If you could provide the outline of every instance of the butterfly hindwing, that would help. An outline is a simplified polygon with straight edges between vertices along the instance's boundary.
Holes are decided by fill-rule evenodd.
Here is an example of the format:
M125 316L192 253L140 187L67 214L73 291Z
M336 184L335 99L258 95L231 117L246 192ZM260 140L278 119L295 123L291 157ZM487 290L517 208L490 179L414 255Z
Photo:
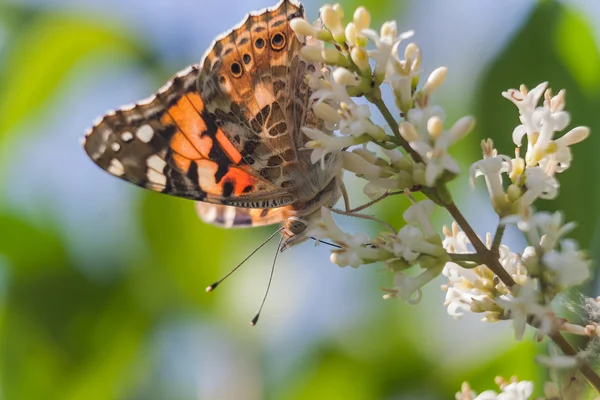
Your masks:
M285 218L285 211L289 206L274 208L243 208L224 205L211 204L203 202L197 202L196 207L199 217L206 223L227 228L240 228L262 226L281 223Z

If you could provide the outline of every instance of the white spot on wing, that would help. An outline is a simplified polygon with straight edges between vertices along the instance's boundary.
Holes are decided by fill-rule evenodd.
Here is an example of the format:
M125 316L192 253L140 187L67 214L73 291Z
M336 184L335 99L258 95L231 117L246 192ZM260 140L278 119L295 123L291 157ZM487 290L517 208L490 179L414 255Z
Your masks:
M115 142L114 141L111 145L111 149L115 152L118 152L119 151L121 147L119 143Z
M121 134L121 139L125 142L130 142L133 138L134 137L132 133L128 131L126 131Z
M166 165L166 163L160 156L156 155L151 155L147 160L147 166L159 172L163 171Z
M145 143L149 143L152 138L154 134L154 132L151 126L146 124L147 125L142 125L136 132L136 137L141 141Z
M124 175L125 172L123 164L117 159L112 159L107 170L110 173L116 176L120 176Z
M198 211L203 221L208 223L212 223L216 220L217 216L217 206L210 204L204 204L198 201L197 205Z
M224 221L224 226L229 228L233 226L234 224L235 219L236 215L236 211L235 207L224 207L223 219Z
M147 177L150 182L158 185L165 186L166 186L167 180L166 176L163 174L154 170L155 169L149 169L147 172Z

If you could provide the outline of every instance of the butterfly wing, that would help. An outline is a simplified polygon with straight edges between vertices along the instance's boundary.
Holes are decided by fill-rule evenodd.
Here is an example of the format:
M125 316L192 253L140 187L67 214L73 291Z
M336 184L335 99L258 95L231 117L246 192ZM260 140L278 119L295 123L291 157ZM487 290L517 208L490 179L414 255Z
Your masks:
M289 22L292 18L305 16L302 6L292 0L282 0L277 6L248 16L240 25L216 40L205 55L202 62L179 73L154 95L134 105L122 108L103 117L86 134L83 147L93 161L110 173L145 188L177 196L209 203L251 208L272 208L310 200L328 185L332 178L331 169L323 170L311 163L307 152L300 152L306 140L300 129L301 125L322 128L322 121L315 117L309 106L310 91L304 79L305 75L315 70L316 66L300 60L299 51L304 44L291 30Z
M324 173L310 163L308 151L302 151L307 139L299 129L303 126L323 129L323 122L315 116L310 106L311 91L305 80L306 75L314 72L319 66L300 59L300 50L305 44L305 39L297 36L292 30L289 23L292 18L304 18L304 9L300 4L290 0L283 0L273 8L251 14L236 28L216 40L206 53L201 64L204 72L199 78L199 88L207 108L214 116L216 123L249 165L262 177L279 187L286 188L297 198L310 198L324 188L331 179L330 175L318 180Z
M289 206L273 208L245 208L222 205L212 204L204 202L196 202L196 209L203 222L227 228L240 228L262 226L281 223L285 218L285 211Z
M95 163L111 174L145 188L185 198L212 203L260 207L264 203L273 207L292 202L293 198L281 189L256 174L250 166L243 162L241 153L234 148L204 107L204 103L196 89L196 82L200 71L198 66L191 66L178 74L154 95L149 98L131 106L126 106L103 117L88 131L84 140L84 149Z

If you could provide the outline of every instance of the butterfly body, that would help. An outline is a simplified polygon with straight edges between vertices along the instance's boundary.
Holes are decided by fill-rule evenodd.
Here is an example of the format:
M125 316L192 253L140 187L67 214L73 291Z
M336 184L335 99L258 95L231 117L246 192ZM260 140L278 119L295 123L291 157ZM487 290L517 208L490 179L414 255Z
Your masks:
M87 133L84 142L84 149L95 163L111 174L147 189L198 201L197 210L204 221L226 227L255 226L282 223L284 236L289 245L305 239L301 235L309 220L319 217L321 206L332 206L340 196L340 155L335 153L329 154L323 167L310 161L310 152L304 149L307 139L300 130L302 126L325 130L322 122L311 110L311 91L304 78L321 66L302 61L299 52L305 41L294 34L289 25L291 18L304 17L303 6L291 0L283 0L275 7L251 14L239 25L215 40L198 65L193 65L178 73L152 96L135 104L110 112L98 120Z

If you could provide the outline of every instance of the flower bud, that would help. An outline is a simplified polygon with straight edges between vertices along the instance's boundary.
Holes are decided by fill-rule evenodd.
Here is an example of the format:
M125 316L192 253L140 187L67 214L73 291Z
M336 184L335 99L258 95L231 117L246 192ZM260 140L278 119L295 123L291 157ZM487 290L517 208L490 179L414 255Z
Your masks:
M349 60L341 53L336 49L332 48L327 48L322 50L322 55L324 62L330 65L339 66L345 67L350 66Z
M300 35L309 36L316 36L319 30L308 22L308 21L303 18L295 18L290 21L290 26L294 32Z
M313 45L306 45L301 48L300 53L301 57L305 60L310 62L321 63L325 61L322 55L322 50L319 46Z
M352 60L356 65L360 71L363 76L371 74L371 68L369 62L369 58L367 52L364 48L360 47L354 47L351 51Z
M313 110L316 116L321 119L328 122L335 124L339 123L340 117L336 109L327 104L323 102L316 102L313 106Z
M338 10L328 5L321 8L320 16L324 24L331 32L335 41L339 43L345 43L345 35L344 28L342 24L342 17Z
M333 72L333 78L336 83L346 86L355 86L359 83L359 79L355 74L348 70L344 68L336 68Z
M364 29L368 29L371 21L371 17L369 13L366 8L361 6L357 8L354 14L353 19L357 31L360 32Z
M402 122L399 127L399 131L402 137L408 142L413 142L420 141L421 139L414 127L411 123L407 122Z
M427 79L423 87L423 91L425 95L429 95L438 87L442 84L445 78L447 71L447 67L439 67L432 72Z

